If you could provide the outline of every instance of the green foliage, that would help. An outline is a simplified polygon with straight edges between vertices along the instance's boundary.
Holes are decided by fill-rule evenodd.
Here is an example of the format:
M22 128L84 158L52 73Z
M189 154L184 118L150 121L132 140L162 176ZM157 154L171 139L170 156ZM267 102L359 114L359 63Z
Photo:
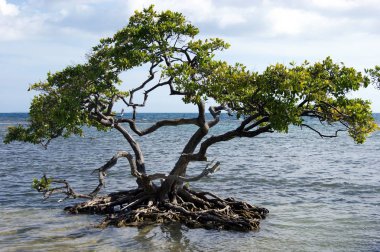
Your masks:
M380 68L366 70L368 76L342 64L336 64L329 58L314 64L306 62L300 65L292 64L286 66L281 64L271 65L262 73L248 71L242 63L233 65L214 59L215 52L225 50L230 46L219 38L201 40L195 39L199 29L189 23L181 13L166 11L158 13L151 6L140 12L136 11L126 26L111 37L103 39L93 49L85 63L67 67L61 71L54 73L49 73L45 81L33 84L29 89L41 92L33 99L30 109L30 123L27 127L21 126L10 127L4 141L8 143L14 140L35 143L48 143L51 139L61 136L82 135L84 126L95 127L99 130L108 131L113 124L102 124L100 119L111 122L116 117L111 111L113 103L128 96L128 92L119 90L120 73L138 67L151 64L160 75L160 80L171 80L175 90L182 94L184 103L196 103L211 98L222 104L228 105L238 117L256 115L258 120L267 118L261 125L270 124L272 129L281 132L287 132L290 125L301 125L308 111L314 111L322 121L329 123L340 122L348 126L350 135L359 143L363 142L366 136L377 128L367 101L346 98L347 93L369 85L370 81L379 82Z
M380 88L380 66L375 66L375 68L371 69L367 69L365 70L370 76L372 80L372 81L379 90Z
M62 71L53 74L49 73L46 81L33 84L29 90L41 91L40 95L34 97L30 107L30 123L27 128L20 126L10 127L4 142L8 143L13 140L29 142L36 144L46 142L59 136L67 137L73 134L82 135L82 126L94 126L101 130L107 129L88 117L89 105L91 100L96 99L101 102L105 103L110 100L114 96L122 93L113 84L118 82L117 77L97 66L87 65L83 65L69 66Z
M203 92L206 87L209 78L211 78L215 70L228 63L221 61L217 61L213 59L214 55L214 51L221 51L228 48L230 46L222 40L217 38L215 39L207 39L203 41L199 40L195 41L190 41L188 44L189 50L196 54L196 61L194 64L180 63L175 64L169 68L165 68L164 75L165 76L174 78L175 88L187 94L183 99L185 103L197 103L202 99L207 99L207 94Z
M128 25L116 33L112 38L102 39L100 45L94 47L93 55L89 61L94 61L105 60L111 64L119 70L127 70L144 64L150 62L160 61L163 55L170 58L174 53L175 43L180 43L181 40L187 41L199 33L198 29L186 21L183 15L180 13L169 11L158 13L151 6L141 12L136 11L134 15L130 18Z
M301 125L308 111L315 111L314 115L318 116L321 120L331 124L338 122L348 126L349 135L358 143L362 143L369 134L378 128L373 118L369 102L358 99L349 99L346 95L350 92L369 85L370 81L369 77L364 75L353 68L347 67L342 64L336 64L328 57L324 61L313 64L306 62L300 65L292 63L289 67L281 64L271 65L262 73L250 72L241 64L231 66L225 63L217 66L201 91L208 97L215 99L218 103L227 104L233 110L237 112L238 117L258 114L260 118L265 117L269 118L266 123L271 125L272 129L282 132L287 132L290 125Z
M32 189L34 189L38 191L41 191L48 190L53 180L52 178L48 178L45 176L44 176L40 179L34 178L32 184Z

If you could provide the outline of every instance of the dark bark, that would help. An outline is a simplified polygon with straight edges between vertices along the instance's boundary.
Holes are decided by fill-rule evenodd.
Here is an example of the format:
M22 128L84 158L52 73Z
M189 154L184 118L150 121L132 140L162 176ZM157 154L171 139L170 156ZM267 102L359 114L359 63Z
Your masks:
M183 150L181 155L177 161L174 167L170 173L170 175L175 176L184 176L188 165L191 160L188 154L192 154L201 141L208 133L210 128L216 125L219 121L220 112L224 107L220 107L216 108L214 107L210 107L210 111L214 118L212 121L207 122L205 114L205 105L203 101L198 104L198 116L197 120L198 130L194 133L185 146ZM168 193L175 190L176 183L177 181L171 178L165 180L160 189L160 198L164 198Z
M147 173L146 172L145 167L144 157L143 154L139 145L134 139L128 132L128 131L119 124L115 124L114 126L124 137L128 142L134 152L136 160L137 171L143 174Z
M232 198L222 199L210 193L202 192L195 192L185 187L178 189L176 197L178 201L174 203L167 201L156 201L154 195L145 193L140 190L134 190L111 194L107 196L99 197L89 201L64 209L71 213L86 213L109 214L98 227L105 227L111 225L119 227L126 226L141 226L164 223L180 222L191 228L222 229L246 232L258 229L260 221L265 218L268 213L268 209L253 206L245 202L237 201ZM210 198L205 195L211 196Z

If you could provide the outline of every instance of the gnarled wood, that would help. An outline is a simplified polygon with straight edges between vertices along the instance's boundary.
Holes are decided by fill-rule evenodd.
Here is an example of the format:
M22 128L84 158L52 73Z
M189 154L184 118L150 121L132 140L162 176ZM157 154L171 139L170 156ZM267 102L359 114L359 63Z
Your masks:
M148 175L147 178L151 180L164 179L170 179L174 180L178 182L192 182L197 181L206 176L219 170L219 168L220 162L216 162L214 165L212 161L212 163L207 164L203 171L198 175L193 177L186 177L175 175L168 175L160 173L156 173L151 175ZM213 164L211 168L207 168L211 165L209 164Z
M111 225L120 227L123 226L140 226L163 223L180 222L191 228L222 229L246 232L258 229L260 221L265 218L268 213L267 209L253 206L247 203L228 198L224 200L221 199L215 202L215 196L210 199L206 197L207 193L203 192L195 193L184 186L178 190L181 202L173 203L166 201L159 201L152 199L152 195L148 195L137 191L125 192L119 194L96 198L86 203L79 204L65 209L72 213L110 213L98 227L104 227ZM202 195L202 200L197 196Z
M132 176L137 177L135 178L141 179L141 174L137 169L137 167L134 159L132 155L129 153L125 151L120 151L112 157L106 164L99 168L94 170L93 172L97 171L99 175L99 182L98 186L94 189L94 191L89 194L89 196L94 197L101 189L105 184L105 180L106 172L112 167L117 164L118 159L121 157L127 158L129 162L131 168L131 172Z

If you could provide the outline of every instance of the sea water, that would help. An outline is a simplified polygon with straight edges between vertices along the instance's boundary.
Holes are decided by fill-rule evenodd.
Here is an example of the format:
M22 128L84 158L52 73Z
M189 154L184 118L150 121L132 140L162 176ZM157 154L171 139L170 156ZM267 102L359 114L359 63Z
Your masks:
M92 129L85 129L85 136L53 140L47 150L37 145L15 142L5 146L2 142L8 126L26 123L27 114L0 114L0 251L11 251L37 250L46 251L86 250L123 251L380 251L380 132L374 132L363 145L355 144L345 133L336 138L322 139L310 130L291 127L288 134L269 133L250 139L243 138L217 144L209 148L208 159L221 161L221 170L202 180L190 183L191 189L210 191L224 197L232 197L268 208L270 212L266 220L262 221L260 231L246 233L198 229L191 229L178 224L149 226L142 228L113 228L99 229L94 226L104 217L96 215L71 215L64 212L63 208L76 202L71 200L58 203L59 196L42 201L42 195L30 188L32 180L45 174L52 177L67 179L77 192L89 193L97 186L97 176L90 173L105 163L119 150L131 151L126 141L115 131L100 133ZM161 128L152 134L136 138L145 154L147 173L170 172L184 145L196 129L196 126L187 126ZM131 176L127 162L123 160L110 170L103 193L136 188L135 179ZM138 116L139 127L147 127L158 119L196 116L193 114L142 114ZM222 121L209 133L215 135L235 127L240 122L224 115ZM191 163L188 172L189 176L199 174L205 166L204 162ZM375 118L380 122L380 116L376 113Z

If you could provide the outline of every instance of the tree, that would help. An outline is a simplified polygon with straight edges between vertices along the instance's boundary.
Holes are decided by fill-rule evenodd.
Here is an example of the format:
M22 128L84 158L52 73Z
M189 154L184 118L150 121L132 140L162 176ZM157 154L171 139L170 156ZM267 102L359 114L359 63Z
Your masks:
M95 46L85 63L67 67L60 72L48 73L46 81L36 83L29 89L41 92L33 99L30 109L29 125L10 127L4 142L21 141L47 146L52 139L74 135L83 135L83 126L89 126L105 132L115 128L129 144L133 152L119 151L105 164L96 170L99 175L99 184L90 194L81 194L74 191L66 180L45 177L34 180L33 187L48 197L55 193L64 193L67 198L84 198L89 200L66 209L72 213L113 213L104 220L103 225L140 225L153 222L179 221L189 226L247 231L257 229L260 220L266 216L268 210L229 198L223 199L209 192L197 192L190 189L185 182L195 181L218 170L220 162L210 162L199 176L191 177L185 176L190 162L207 161L207 150L215 144L237 138L253 138L259 135L274 132L287 132L291 125L310 129L323 137L336 137L339 131L346 131L358 143L363 143L366 137L377 128L372 115L369 102L358 99L348 99L347 93L369 85L379 69L368 70L368 76L350 67L335 63L329 58L313 64L306 62L300 65L292 63L288 66L278 64L269 66L261 73L249 71L243 64L230 65L226 62L214 59L214 53L228 48L228 44L218 38L202 40L194 39L199 30L189 23L181 13L168 11L157 13L152 6L133 15L126 26L112 37L101 40L99 45ZM196 125L197 129L188 141L169 175L163 173L147 174L142 150L131 132L140 137L153 133L163 127L176 126L186 124ZM194 104L198 110L198 116L191 118L182 118L158 121L146 129L140 129L136 121L138 108L148 105L148 95L160 88L167 88L169 94L182 97L183 102ZM121 158L126 158L129 162L131 173L137 180L137 188L104 196L98 196L108 171ZM133 68L148 68L148 78L130 91L120 90L120 74ZM239 126L221 134L207 137L209 130L220 122L223 110L239 119ZM314 118L324 126L329 126L335 130L333 134L322 133L320 127L316 128L304 118ZM114 105L119 102L131 110L131 116L127 117L113 112ZM207 119L205 102L212 99L219 105L208 107L212 120ZM135 101L135 96L142 91L144 100L140 103Z

